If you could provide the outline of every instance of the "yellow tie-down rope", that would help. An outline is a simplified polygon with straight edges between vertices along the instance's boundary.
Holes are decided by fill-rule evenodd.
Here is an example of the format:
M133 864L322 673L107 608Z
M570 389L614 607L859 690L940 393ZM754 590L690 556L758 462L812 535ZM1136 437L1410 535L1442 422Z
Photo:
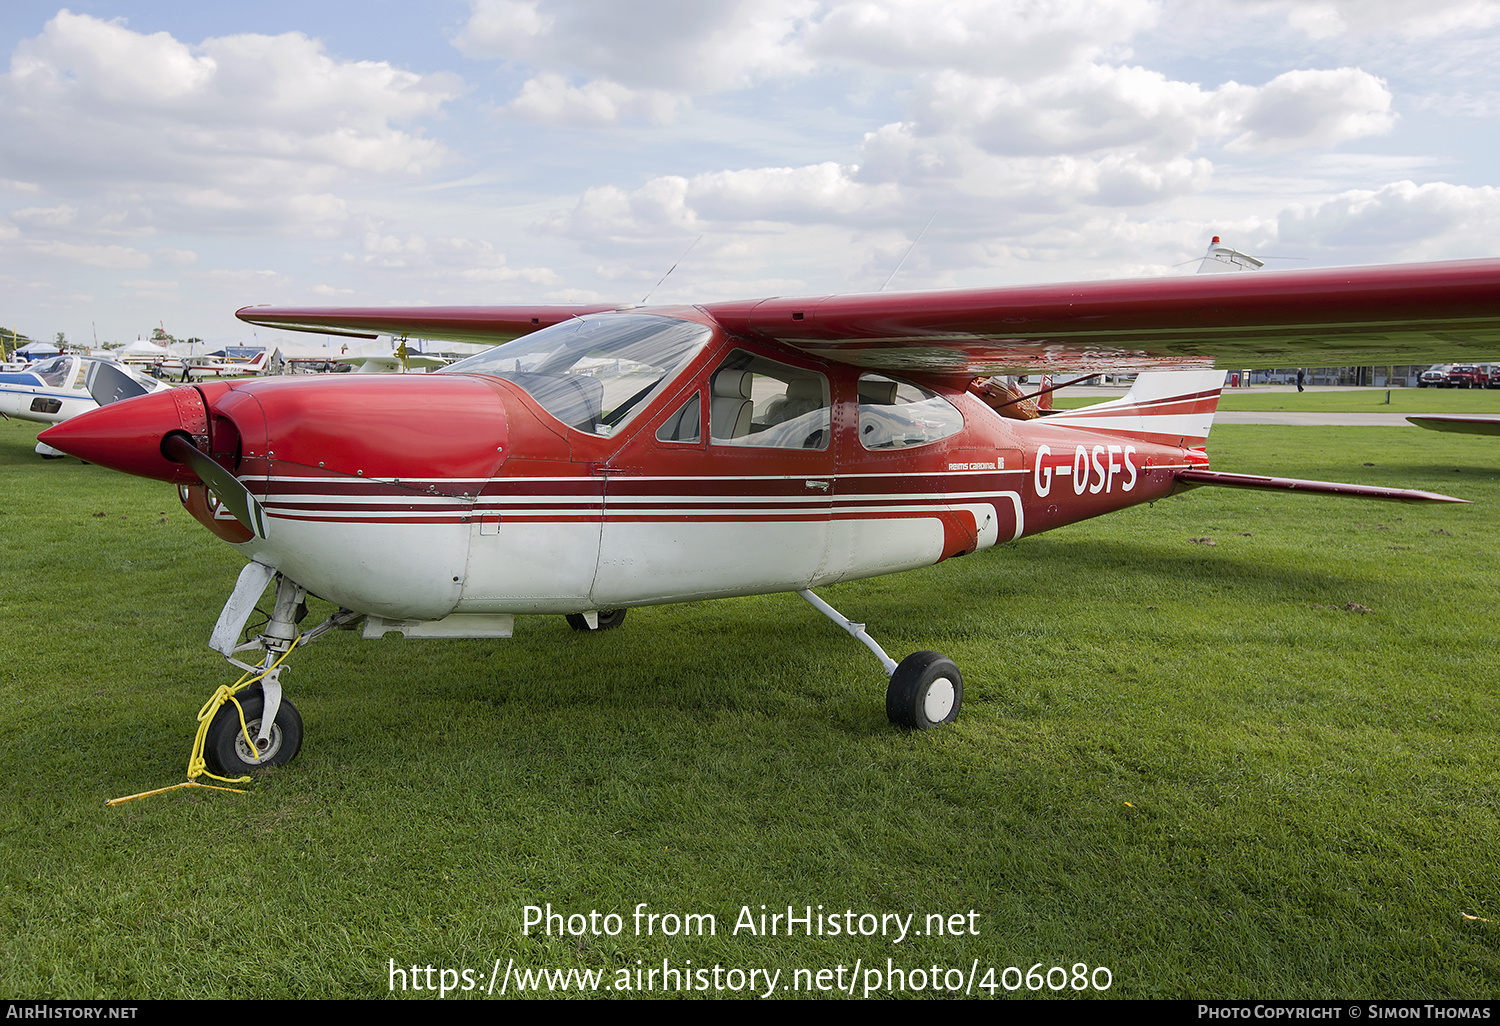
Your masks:
M127 796L107 800L105 804L111 806L181 788L199 787L245 794L245 789L198 783L199 776L208 776L226 783L245 783L252 779L248 776L229 778L221 777L208 771L203 753L208 728L225 701L233 703L238 711L240 730L251 749L256 749L255 741L248 731L243 707L234 695L254 684L279 667L301 640L300 635L270 667L248 671L233 685L221 685L202 707L197 715L198 727L189 760L186 781L160 788Z

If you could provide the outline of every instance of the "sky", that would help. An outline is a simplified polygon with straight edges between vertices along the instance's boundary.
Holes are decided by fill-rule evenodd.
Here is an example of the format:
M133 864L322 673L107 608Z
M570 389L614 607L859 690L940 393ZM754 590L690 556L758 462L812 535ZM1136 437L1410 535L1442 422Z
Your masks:
M470 305L601 301L671 303L1190 273L1212 236L1284 268L1497 256L1500 0L427 0L272 0L231 5L165 0L4 0L0 23L0 321L34 338L125 343L161 327L175 336L265 343L276 335L234 320L238 306Z

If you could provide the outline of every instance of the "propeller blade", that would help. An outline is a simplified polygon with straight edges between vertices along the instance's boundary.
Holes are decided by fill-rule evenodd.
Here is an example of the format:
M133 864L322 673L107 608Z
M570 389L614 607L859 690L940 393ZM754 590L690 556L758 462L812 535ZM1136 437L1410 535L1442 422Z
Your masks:
M240 523L257 537L266 539L264 509L235 476L195 446L186 434L175 432L164 438L161 446L163 454L170 460L188 465Z

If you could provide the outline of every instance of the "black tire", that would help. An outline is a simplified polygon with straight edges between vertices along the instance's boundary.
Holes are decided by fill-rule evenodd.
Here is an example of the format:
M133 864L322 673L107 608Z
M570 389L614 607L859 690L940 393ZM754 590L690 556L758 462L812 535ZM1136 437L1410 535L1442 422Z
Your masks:
M961 707L963 686L960 672L952 661L936 652L925 651L911 654L898 665L889 682L886 703L888 717L893 724L913 729L924 730L955 721Z
M253 757L240 729L239 712L232 702L226 701L215 715L205 736L204 757L209 769L217 775L228 777L242 776L254 770L282 766L292 761L300 751L303 735L303 723L300 713L288 698L283 696L268 742L268 747L257 762L248 761ZM243 707L245 722L252 738L257 737L265 702L263 690L257 685L235 696Z
M623 623L627 613L627 609L617 609L615 610L601 610L597 612L598 630L606 630L618 627ZM574 630L583 631L591 630L584 615L580 614L567 614L566 618L568 623Z

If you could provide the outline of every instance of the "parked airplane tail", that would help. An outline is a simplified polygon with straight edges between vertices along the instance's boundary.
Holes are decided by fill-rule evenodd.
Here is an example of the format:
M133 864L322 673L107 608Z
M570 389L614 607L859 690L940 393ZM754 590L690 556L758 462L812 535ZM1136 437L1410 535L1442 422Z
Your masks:
M1191 448L1203 448L1210 431L1226 375L1224 370L1192 370L1188 371L1150 371L1139 374L1130 391L1122 398L1076 410L1053 414L1045 418L1047 423L1098 431L1114 435L1136 436L1148 441Z

